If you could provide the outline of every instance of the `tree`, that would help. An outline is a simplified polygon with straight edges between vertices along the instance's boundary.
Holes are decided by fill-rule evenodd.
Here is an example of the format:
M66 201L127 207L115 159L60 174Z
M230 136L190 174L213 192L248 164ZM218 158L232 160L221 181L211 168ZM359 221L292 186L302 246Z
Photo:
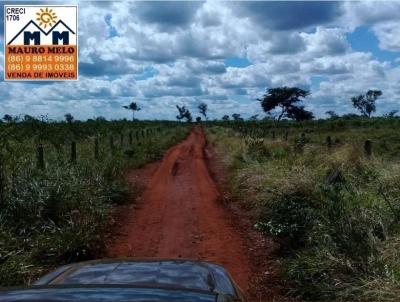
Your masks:
M131 102L129 105L125 106L122 107L128 110L131 110L132 112L132 121L136 120L135 119L134 114L135 116L135 111L140 111L141 109L136 102Z
M13 119L11 115L7 114L6 113L3 117L3 120L9 123L12 122Z
M200 103L197 108L199 109L200 114L204 116L205 120L207 120L207 115L208 105L205 103Z
M248 119L251 121L257 121L258 119L259 114L256 114L252 116Z
M70 124L74 121L74 117L73 116L71 113L68 113L64 115L65 119L68 124Z
M334 110L328 110L330 111L326 111L325 114L329 116L330 119L335 119L339 117L340 116L333 111Z
M348 114L341 115L343 116L340 118L345 119L355 119L360 118L360 116L356 114L352 113L348 113Z
M234 113L233 115L232 113L232 117L234 121L243 121L243 119L240 114Z
M288 87L284 86L286 87L271 88L267 90L262 99L258 99L261 103L263 110L268 113L277 108L281 108L277 118L278 122L285 117L292 119L298 120L309 119L313 118L312 112L306 111L303 106L296 105L301 102L303 97L304 98L311 94L307 91L296 87Z
M385 116L382 117L388 118L392 118L396 117L396 116L399 111L397 110L392 110L388 113L383 115Z
M199 116L197 117L196 118L196 122L199 123L201 122L201 117Z
M177 107L179 114L175 117L180 121L186 119L187 122L192 122L192 117L190 111L184 106L182 106L176 105L176 109Z
M26 115L28 114L24 115L23 121L26 122L33 122L37 121L37 119L30 115Z
M287 112L287 117L294 120L299 121L310 120L314 118L314 114L311 112L304 109L304 106L290 106Z
M222 118L223 121L229 121L230 118L229 115L224 115Z
M368 90L366 94L364 95L360 95L352 97L351 100L353 104L353 107L360 111L361 114L365 117L370 117L372 113L376 111L376 101L382 94L383 93L379 90Z

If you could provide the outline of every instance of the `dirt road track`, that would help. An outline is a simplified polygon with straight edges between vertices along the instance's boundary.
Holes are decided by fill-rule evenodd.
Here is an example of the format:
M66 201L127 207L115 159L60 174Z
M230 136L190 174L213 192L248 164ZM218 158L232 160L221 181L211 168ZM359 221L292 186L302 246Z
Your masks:
M255 273L254 268L255 264L249 253L249 247L244 236L250 236L237 230L237 219L223 206L216 184L210 174L205 156L206 139L203 130L197 126L184 141L168 150L161 163L152 165L138 175L134 173L127 176L134 178L149 178L147 185L139 201L136 209L125 210L120 221L121 227L120 234L109 248L108 257L144 257L185 258L205 260L221 264L228 269L238 284L247 292L254 284ZM267 251L263 248L263 258Z

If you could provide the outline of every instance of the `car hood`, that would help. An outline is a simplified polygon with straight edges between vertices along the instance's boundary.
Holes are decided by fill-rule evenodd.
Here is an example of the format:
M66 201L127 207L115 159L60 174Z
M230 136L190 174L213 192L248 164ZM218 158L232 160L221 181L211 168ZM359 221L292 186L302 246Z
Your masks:
M67 286L39 286L28 288L19 288L14 289L0 290L0 301L5 302L77 302L90 302L139 302L152 301L156 302L167 301L175 302L179 301L208 302L217 300L217 295L199 291L188 291L168 289L140 288L116 286L115 287L109 286L105 287L91 286L88 285L79 287L75 286L71 287Z
M233 296L237 295L235 287L232 283L227 272L221 266L206 262L201 261L183 260L156 260L109 259L105 260L83 262L62 267L38 280L34 285L121 285L137 287L144 287L189 290L198 290L213 293L227 294Z

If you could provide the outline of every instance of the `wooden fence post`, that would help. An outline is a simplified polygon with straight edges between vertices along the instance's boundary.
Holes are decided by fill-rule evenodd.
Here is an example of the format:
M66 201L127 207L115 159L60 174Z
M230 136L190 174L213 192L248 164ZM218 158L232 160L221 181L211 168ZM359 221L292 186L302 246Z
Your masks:
M5 203L5 179L4 166L2 153L0 151L0 209L4 207Z
M285 131L284 138L285 141L288 141L288 135L289 135L288 131Z
M133 135L131 130L129 133L129 145L132 145L133 143Z
M71 163L76 163L77 156L76 151L76 143L77 142L73 141L71 143Z
M326 141L326 142L328 149L331 149L332 147L332 140L331 136L327 136Z
M44 154L44 149L42 144L39 144L37 147L37 167L40 169L45 169Z
M122 132L120 135L120 144L122 148L124 144L124 135Z
M114 141L112 133L109 138L109 144L111 152L113 152L114 148Z
M302 134L301 132L301 136L297 144L296 148L298 153L303 153L305 145L306 145L306 139L304 131Z
M137 141L139 141L140 136L139 135L139 131L137 131L135 132L136 140Z
M368 139L364 143L364 153L367 158L371 157L372 153L372 141Z
M302 132L301 135L301 140L302 144L305 144L306 140L306 136L304 132Z
M275 140L276 136L276 134L274 130L272 132L272 139Z
M98 137L95 137L94 144L94 157L97 161L99 158L99 141Z

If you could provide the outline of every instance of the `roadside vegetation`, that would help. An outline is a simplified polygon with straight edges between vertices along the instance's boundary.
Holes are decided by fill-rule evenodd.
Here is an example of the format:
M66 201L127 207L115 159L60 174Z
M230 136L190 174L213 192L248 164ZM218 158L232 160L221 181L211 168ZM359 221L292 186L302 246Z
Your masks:
M184 138L188 132L189 126L171 122L106 121L102 118L85 122L74 121L73 115L67 114L65 123L27 117L17 122L11 118L0 124L0 258L0 286L29 284L39 276L58 265L92 258L102 253L111 224L111 210L114 205L129 201L128 196L132 190L124 180L124 173L129 168L136 168L148 162L159 159L165 150ZM127 108L134 112L139 108Z
M325 120L299 122L283 120L278 123L274 121L244 122L236 120L215 123L207 129L208 138L216 147L227 168L232 191L237 198L254 213L256 228L277 240L281 247L278 255L282 260L282 274L288 294L310 300L329 300L398 301L400 294L400 120L394 117L378 118L368 118L370 112L365 112L366 117L348 118L333 118Z

